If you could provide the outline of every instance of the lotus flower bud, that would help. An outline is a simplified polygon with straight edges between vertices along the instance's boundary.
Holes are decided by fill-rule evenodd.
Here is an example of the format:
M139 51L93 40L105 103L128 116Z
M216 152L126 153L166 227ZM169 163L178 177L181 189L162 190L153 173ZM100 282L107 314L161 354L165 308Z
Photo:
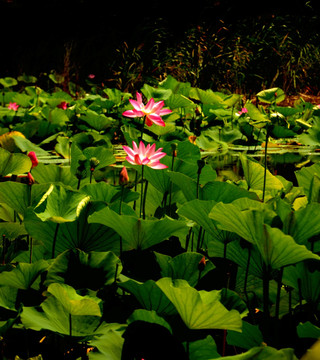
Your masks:
M125 166L124 166L121 171L119 175L119 184L121 185L125 185L129 182L129 178L127 170Z
M201 273L204 269L206 265L206 260L204 255L200 261L199 260L198 267L198 268Z
M27 177L27 181L28 185L33 185L35 183L35 179L34 178L30 172L28 172Z
M30 168L33 168L37 166L39 162L36 155L34 151L32 151L28 153L28 157L29 157L32 163L32 167Z
M97 158L93 157L91 158L90 159L90 171L94 171L97 166L98 166L100 162Z

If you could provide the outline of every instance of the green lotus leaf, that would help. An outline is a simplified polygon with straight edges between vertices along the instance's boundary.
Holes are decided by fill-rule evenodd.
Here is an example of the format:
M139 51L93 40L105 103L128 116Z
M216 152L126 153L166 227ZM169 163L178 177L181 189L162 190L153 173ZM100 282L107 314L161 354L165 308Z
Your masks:
M214 220L208 216L214 205L216 205L216 200L200 200L196 199L187 202L180 207L177 212L181 216L183 216L195 222L205 230L213 238L218 240L222 242L226 239L226 232L218 228Z
M161 277L169 277L173 279L183 279L187 281L191 286L195 286L202 277L215 268L212 262L208 260L202 270L200 270L200 263L203 257L201 254L193 252L186 252L188 253L183 253L172 258L172 257L158 253L155 253L157 261L161 269Z
M85 114L86 115L81 115L80 119L87 123L90 127L100 132L108 128L112 127L115 121L112 117L108 117L102 114L98 114L98 113L92 110L88 109Z
M127 325L114 323L109 324L103 323L96 331L97 335L88 343L98 349L98 351L91 351L88 355L90 360L117 360L121 359L122 349L124 341L123 334Z
M31 188L26 184L11 181L8 181L0 183L0 202L11 208L21 215L24 215L28 207L35 205L39 202L44 193L48 190L48 185L44 185L34 184Z
M280 350L270 347L266 346L259 347L254 347L247 351L247 352L232 356L218 357L217 360L273 360L298 360L294 353L294 349L289 348L285 348Z
M47 270L49 264L45 260L41 260L32 264L24 263L18 263L18 265L10 271L4 271L0 273L0 286L8 286L13 287L18 289L22 289L26 290L30 288L40 274Z
M90 201L102 201L108 204L110 204L116 201L120 200L121 196L123 202L130 202L139 199L139 194L130 190L130 189L113 186L104 182L100 182L95 184L88 184L82 187L80 192L90 196ZM122 191L122 195L121 194Z
M248 197L253 199L257 199L257 195L253 193L240 188L233 184L225 182L217 181L209 181L204 185L199 187L199 199L204 200L211 200L227 202L232 202L235 198ZM180 187L187 201L193 200L197 198L197 181L184 174L168 171L168 175L173 183Z
M298 244L308 246L306 247L310 248L310 243L308 240L314 236L320 234L320 203L310 203L303 207L295 211L291 211L284 221L284 232L292 236Z
M88 288L96 291L104 286L112 284L116 280L122 269L122 265L120 260L116 255L111 252L89 252L87 253L78 249L74 249L70 250L67 250L60 254L49 267L45 282L45 287L52 283L65 283L76 289L83 289ZM0 275L0 285L1 283L1 273Z
M267 123L270 123L270 121L268 117L263 113L261 112L259 108L258 108L253 104L249 102L248 101L245 105L246 110L247 108L247 113L251 119L252 120L251 124L259 128L266 126Z
M60 284L52 284L60 287L51 287L51 289L58 297L58 298L53 295L44 300L39 309L32 307L23 307L23 310L21 314L21 323L27 328L38 331L45 329L64 335L86 338L89 336L93 336L97 328L101 321L99 304L94 298L82 297L71 290L64 287ZM98 314L96 315L88 315L91 314Z
M4 88L9 87L14 86L18 84L18 82L15 78L9 77L4 77L6 78L2 78L0 79L0 83Z
M220 202L214 206L209 214L209 218L211 218L219 224L219 228L223 230L228 231L234 232L244 239L254 244L256 240L262 237L262 226L264 222L265 215L264 211L260 211L248 208L244 210L240 210L239 207L232 203L226 204Z
M141 283L130 279L123 282L118 283L118 286L123 289L134 295L144 309L152 311L153 310L160 315L172 315L177 313L177 312L174 306L165 294L164 294L153 280L149 280L144 283Z
M53 164L47 164L39 163L37 167L32 170L32 174L36 182L43 184L51 183L60 183L73 188L77 188L78 184L78 180L75 175L71 173L70 166L66 166ZM82 186L89 183L89 177L80 181Z
M241 154L240 157L245 179L248 185L248 188L256 190L263 190L264 176L264 167L256 161L252 160ZM266 175L266 188L265 186L266 191L277 190L282 190L284 187L283 183L275 176L273 175L267 170Z
M303 167L303 168L295 172L295 173L299 186L303 188L305 192L309 199L310 197L309 191L311 194L312 192L313 187L311 186L313 181L314 177L320 178L320 163L316 163L312 165L307 167Z
M222 96L222 93L212 91L211 89L203 90L199 88L191 88L190 92L189 94L190 98L201 101L204 104L218 105L222 105L225 96Z
M237 332L229 330L228 332L227 339L228 344L249 350L250 348L261 346L263 342L263 337L261 332L259 329L258 325L253 325L245 321L243 321L242 326L242 333Z
M185 236L188 229L185 222L171 219L167 217L159 220L143 220L134 216L124 215L120 215L109 208L105 208L89 216L88 221L90 223L99 223L108 226L118 233L123 238L123 250L141 249L142 250L146 249L163 241L173 235L181 236Z
M220 356L218 352L217 351L217 346L212 336L209 335L204 339L199 340L190 342L188 345L189 349L189 359L192 360L206 360L218 358Z
M31 161L29 157L27 155L18 153L11 153L3 148L0 147L0 176L5 176L10 174L15 175L23 174L29 172L31 168Z
M18 288L9 286L1 286L0 289L0 306L6 309L16 311L17 298L18 292Z
M274 228L264 223L265 216L263 211L254 210L250 209L241 211L233 204L227 204L219 203L213 207L209 216L218 222L220 227L225 230L234 232L247 241L257 246L262 258L266 265L270 266L274 269L293 264L308 259L320 259L320 257L308 250L305 246L297 244L292 237L283 233L280 229Z
M82 296L77 294L76 290L72 287L66 284L58 283L51 283L48 287L47 291L63 304L63 306L70 315L95 316L101 316L101 312L100 305L101 299L95 298L88 296Z
M26 138L18 135L14 135L12 136L17 147L23 152L28 152L33 151L35 152L37 156L48 156L49 154L47 151L43 150L40 146L36 145Z
M79 217L74 222L65 222L59 224L59 230L56 235L56 239L55 254L59 254L69 249L73 249L77 248L85 252L94 251L113 251L117 254L119 254L119 235L113 230L101 224L95 223L89 224L87 221L87 217L95 211L96 207L89 203L81 212ZM45 250L51 254L53 241L56 231L56 223L49 221L43 222L31 209L27 211L24 223L27 230L30 236L39 242L43 243Z
M297 327L297 333L300 338L310 338L319 339L320 337L320 328L316 326L309 321L308 321L304 323L300 323Z
M156 282L157 286L160 288L173 304L184 322L189 329L227 329L241 332L242 322L239 312L235 310L228 311L222 304L220 301L220 293L215 290L208 292L203 290L198 291L189 285L187 281L183 280L173 280L169 278L162 278Z
M283 274L283 283L292 287L300 292L303 299L305 299L308 303L315 304L315 306L319 307L320 295L320 287L318 286L320 279L320 271L316 270L314 271L310 271L309 264L306 262L301 262L291 266L285 268Z
M132 313L128 319L128 324L130 324L134 322L135 321L142 321L150 323L157 324L166 328L172 333L172 330L170 325L160 316L153 310L137 309Z
M55 185L51 184L48 190L44 195L34 210L36 215L43 221L52 221L56 223L71 222L75 220L79 215L82 209L83 209L90 199L90 197L66 187L59 185Z
M270 104L274 103L278 103L282 102L285 98L286 96L283 90L277 87L273 88L272 88L261 91L255 95L258 97L259 101Z

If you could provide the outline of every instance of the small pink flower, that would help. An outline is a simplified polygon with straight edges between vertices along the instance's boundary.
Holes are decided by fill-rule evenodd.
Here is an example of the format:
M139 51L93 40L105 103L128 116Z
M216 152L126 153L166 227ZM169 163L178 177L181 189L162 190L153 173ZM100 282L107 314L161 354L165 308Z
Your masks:
M149 167L156 169L164 169L169 167L160 163L159 160L164 157L167 153L161 152L162 147L155 151L155 144L151 145L149 144L145 147L144 143L141 140L138 148L135 142L133 140L133 149L127 146L123 146L123 148L127 154L126 160L130 163L134 165L146 165Z
M95 75L93 74L89 74L88 77L90 79L94 79L95 77Z
M138 100L129 99L129 101L134 108L133 110L129 110L125 111L122 115L127 117L131 117L133 118L146 116L146 125L150 127L153 123L160 126L165 126L165 124L161 117L161 116L166 115L173 111L169 109L161 109L164 105L164 101L155 102L152 97L145 106L142 101L142 96L138 91L136 95Z
M64 101L63 101L58 105L57 106L57 107L62 109L65 110L68 108L68 103Z
M243 114L248 113L247 107L246 109L245 107L241 109L242 110L238 112L238 115L242 115Z
M14 102L15 103L10 102L8 106L8 110L9 109L16 111L18 110L19 106L18 104Z
M37 166L38 164L38 160L36 155L35 152L32 151L27 154L30 159L32 163L32 167L30 168L33 168Z

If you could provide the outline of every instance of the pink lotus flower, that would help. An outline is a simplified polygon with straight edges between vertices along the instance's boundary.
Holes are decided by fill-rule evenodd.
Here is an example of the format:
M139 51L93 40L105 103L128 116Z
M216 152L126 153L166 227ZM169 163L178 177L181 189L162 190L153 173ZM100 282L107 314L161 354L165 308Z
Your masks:
M8 110L9 109L16 111L18 110L19 106L18 104L14 102L15 103L10 102L8 106Z
M164 105L164 101L155 102L152 97L145 106L142 101L142 95L138 91L136 95L138 100L129 99L130 102L134 109L125 111L122 115L128 117L141 117L146 116L146 125L150 127L153 123L160 126L165 126L165 124L161 117L161 116L166 115L173 111L169 109L161 109Z
M58 105L57 106L57 107L62 109L65 110L67 109L68 105L68 103L64 101L63 101Z
M38 164L38 160L36 155L35 152L32 151L27 154L27 155L30 159L32 163L32 168L36 167Z
M248 113L247 107L246 109L245 107L241 109L242 110L238 112L238 115L242 115L243 114Z
M139 149L133 140L133 149L127 146L123 146L124 150L127 154L126 160L130 163L134 165L146 165L149 167L156 169L164 169L169 167L165 165L160 163L159 160L164 157L167 153L161 152L162 147L155 151L155 144L151 145L149 144L145 147L144 143L140 140Z

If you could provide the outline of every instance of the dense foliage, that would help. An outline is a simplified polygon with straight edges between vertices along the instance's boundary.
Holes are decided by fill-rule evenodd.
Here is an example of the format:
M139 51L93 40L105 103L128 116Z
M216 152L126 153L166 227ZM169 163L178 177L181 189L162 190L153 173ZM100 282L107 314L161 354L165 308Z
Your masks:
M192 359L196 360L227 359L299 359L319 336L319 210L320 170L317 155L320 114L319 106L299 100L293 107L280 106L286 96L281 88L273 88L259 92L251 102L239 94L228 94L198 88L169 76L155 87L145 83L137 95L92 85L90 94L71 83L66 92L58 86L61 79L52 73L48 81L57 86L50 91L42 90L34 77L2 78L0 117L0 219L1 244L0 291L1 346L4 359L37 357L46 359ZM271 170L290 161L296 172L279 174Z

